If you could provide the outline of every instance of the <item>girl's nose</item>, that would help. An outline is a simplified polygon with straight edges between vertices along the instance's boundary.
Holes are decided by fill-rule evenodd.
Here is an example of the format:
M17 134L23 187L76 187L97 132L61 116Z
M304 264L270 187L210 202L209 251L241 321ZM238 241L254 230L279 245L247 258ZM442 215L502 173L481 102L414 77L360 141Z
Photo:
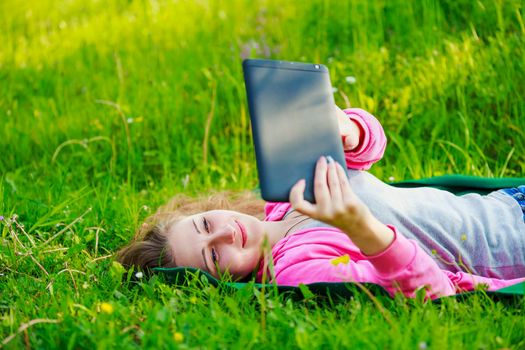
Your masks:
M212 233L210 237L211 241L214 243L222 243L231 244L234 242L235 238L235 231L234 229L231 225L227 224L229 225L224 225L215 229Z

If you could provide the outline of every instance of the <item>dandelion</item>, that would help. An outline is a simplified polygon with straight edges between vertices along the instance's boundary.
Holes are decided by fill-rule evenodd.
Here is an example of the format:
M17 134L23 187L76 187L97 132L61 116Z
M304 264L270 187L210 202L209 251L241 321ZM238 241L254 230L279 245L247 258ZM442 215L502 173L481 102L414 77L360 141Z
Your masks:
M139 271L140 272L135 273L135 277L138 279L142 279L143 277L143 273Z
M100 311L107 314L112 314L114 312L114 308L110 303L104 302L100 304Z
M345 79L345 81L349 84L355 84L357 80L356 79L354 76L347 76Z
M345 265L349 263L350 259L348 255L346 254L341 256L330 260L331 264L335 266L339 265L340 264L345 264Z
M184 339L184 338L183 334L179 332L175 332L174 335L174 339L177 343L181 343Z
M461 237L461 241L466 241L467 239L467 238L466 234L462 234Z

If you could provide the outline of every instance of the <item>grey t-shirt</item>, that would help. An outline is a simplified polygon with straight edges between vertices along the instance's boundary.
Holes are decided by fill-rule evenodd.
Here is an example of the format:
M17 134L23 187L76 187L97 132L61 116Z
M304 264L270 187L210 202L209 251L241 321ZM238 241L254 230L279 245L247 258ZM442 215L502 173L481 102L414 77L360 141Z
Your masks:
M497 191L484 196L477 194L470 194L458 196L443 190L425 187L415 188L401 188L390 186L366 171L349 170L348 174L353 191L370 209L381 222L395 226L400 233L419 242L424 251L432 255L441 268L452 272L463 271L492 278L509 279L525 276L525 225L521 209L517 201L507 194Z

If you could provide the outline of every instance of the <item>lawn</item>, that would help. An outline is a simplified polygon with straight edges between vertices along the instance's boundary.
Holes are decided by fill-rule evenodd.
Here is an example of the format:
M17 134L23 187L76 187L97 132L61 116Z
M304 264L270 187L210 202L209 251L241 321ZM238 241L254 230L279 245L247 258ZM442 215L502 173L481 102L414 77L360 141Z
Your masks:
M370 172L387 181L453 174L505 177L525 177L525 9L523 1L488 0L484 1L354 1L140 0L100 1L4 0L0 4L0 346L7 349L30 348L240 348L310 348L467 349L525 348L525 305L498 302L481 295L462 302L447 300L439 304L401 298L370 298L361 294L350 300L293 299L249 287L236 293L193 281L186 287L173 287L156 277L136 284L122 283L122 268L113 262L113 253L130 240L141 221L172 196L181 192L195 196L211 191L256 189L257 176L241 68L242 58L253 57L324 63L329 67L337 105L366 108L383 123L389 142L385 156Z

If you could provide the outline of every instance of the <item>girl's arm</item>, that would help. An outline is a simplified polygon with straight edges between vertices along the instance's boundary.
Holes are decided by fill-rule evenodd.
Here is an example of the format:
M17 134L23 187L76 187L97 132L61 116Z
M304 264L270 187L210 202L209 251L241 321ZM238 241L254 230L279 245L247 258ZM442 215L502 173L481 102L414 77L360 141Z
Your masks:
M301 246L295 247L295 251L288 251L289 255L275 266L275 280L277 284L295 286L301 283L306 284L321 282L348 282L375 283L385 288L391 296L400 293L407 297L415 297L418 290L425 288L425 297L431 299L456 294L455 282L446 274L449 272L440 270L435 261L421 249L415 241L409 240L397 232L394 227L390 227L395 236L394 240L388 248L381 253L371 256L361 256L345 259L327 254L325 248L316 251L316 247L312 246L304 247L303 252Z
M366 170L370 168L372 164L381 159L384 153L387 141L383 128L377 119L369 113L359 108L353 108L342 110L337 107L339 127L343 142L347 165L348 168L359 170Z

